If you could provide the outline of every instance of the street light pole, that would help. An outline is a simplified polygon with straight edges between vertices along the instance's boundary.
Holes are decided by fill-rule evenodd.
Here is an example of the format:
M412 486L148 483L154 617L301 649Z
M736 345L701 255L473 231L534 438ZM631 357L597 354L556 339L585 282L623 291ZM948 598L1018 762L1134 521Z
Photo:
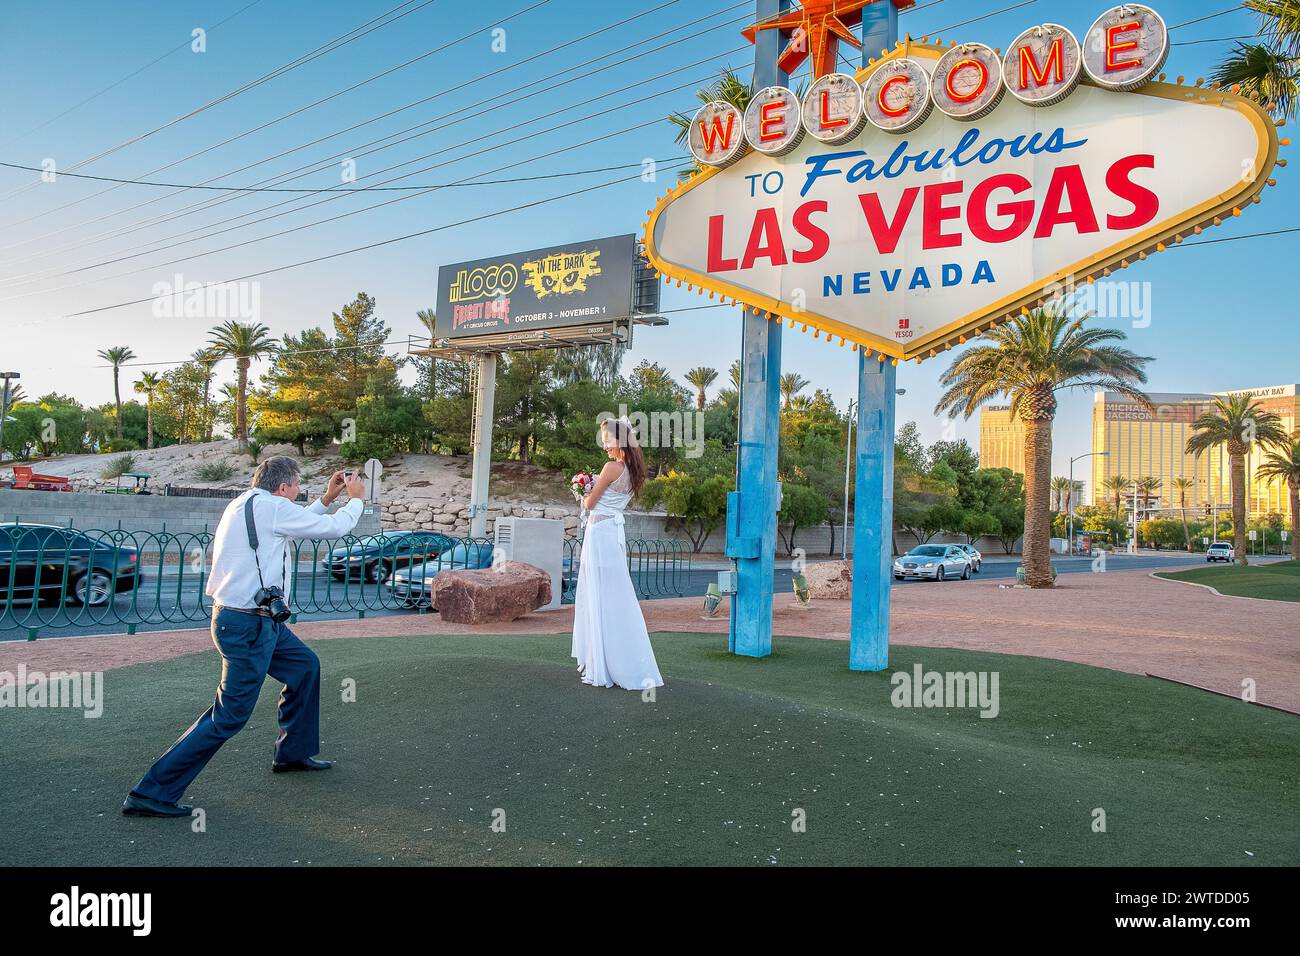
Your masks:
M1071 458L1069 463L1070 501L1068 525L1069 529L1068 553L1073 554L1075 549L1074 542L1074 515L1076 503L1073 480L1073 466L1076 461L1095 456L1108 457L1111 453L1105 451L1089 453Z

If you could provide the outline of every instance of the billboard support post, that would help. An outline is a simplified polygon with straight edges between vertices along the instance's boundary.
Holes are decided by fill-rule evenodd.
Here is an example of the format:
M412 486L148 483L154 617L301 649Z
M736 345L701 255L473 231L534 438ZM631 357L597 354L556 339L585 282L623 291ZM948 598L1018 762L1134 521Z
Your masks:
M476 386L474 396L474 416L472 442L472 467L470 513L470 536L477 538L486 537L486 527L490 473L492 456L492 438L497 354L489 352L477 356Z
M857 671L880 671L888 666L889 626L893 541L893 449L895 429L897 366L893 361L872 359L864 348L858 350L857 460L854 511L854 560L852 566L850 638L850 669ZM876 2L863 9L862 30L862 66L881 49L892 49L898 37L898 10L893 2Z
M729 494L727 504L727 556L735 560L737 588L729 624L729 651L742 656L763 657L771 655L773 591L778 501L777 470L779 432L782 323L765 318L756 310L744 309L741 321L741 368L737 490ZM782 40L778 30L765 30L755 38L754 88L786 83L786 76L776 68ZM756 0L756 19L759 23L789 5L781 0Z

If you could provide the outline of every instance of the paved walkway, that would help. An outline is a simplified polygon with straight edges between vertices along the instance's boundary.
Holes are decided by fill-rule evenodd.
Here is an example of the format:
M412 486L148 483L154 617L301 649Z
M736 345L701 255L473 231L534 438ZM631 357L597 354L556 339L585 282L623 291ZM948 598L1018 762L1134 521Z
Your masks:
M952 647L1059 659L1137 673L1152 673L1240 696L1244 679L1254 679L1259 702L1300 712L1300 606L1217 596L1202 588L1151 578L1146 570L1063 575L1049 592L1012 588L994 579L919 585L892 589L892 641L903 645ZM0 644L0 671L14 671L21 662L30 670L99 670L205 652L215 653L206 630L154 632L132 636L53 638ZM472 627L442 623L435 614L302 623L294 631L307 640L350 637L480 633L571 633L572 606L530 614L509 624ZM849 608L847 601L816 601L811 609L795 608L790 594L777 594L774 612L774 634L848 640ZM643 602L649 630L727 634L726 613L715 621L702 621L699 597Z

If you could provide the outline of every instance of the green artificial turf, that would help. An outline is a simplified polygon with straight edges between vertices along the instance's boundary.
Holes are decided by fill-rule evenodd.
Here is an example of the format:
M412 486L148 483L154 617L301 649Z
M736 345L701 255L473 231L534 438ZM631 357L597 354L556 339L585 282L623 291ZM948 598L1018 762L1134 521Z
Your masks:
M323 663L322 754L340 762L326 773L273 775L269 771L278 686L268 680L253 720L215 758L187 795L206 815L206 832L192 832L191 821L122 818L120 799L154 757L210 703L220 663L211 653L107 672L104 715L95 721L70 710L0 711L0 862L7 865L688 864L1295 865L1300 862L1300 829L1295 826L1300 765L1300 718L1143 677L1049 660L930 648L895 647L885 673L850 673L844 642L780 638L770 659L729 658L723 635L657 634L653 641L667 683L649 703L638 693L582 685L568 657L569 636L442 636L315 641ZM985 720L975 710L897 709L890 704L890 674L918 662L928 670L987 670L999 673L1000 715ZM1105 811L1107 832L1093 832L1094 807ZM356 681L356 702L341 701L344 680ZM791 829L796 809L805 813L806 833ZM505 832L491 829L497 808L504 810Z
M1243 567L1233 564L1218 564L1176 572L1159 572L1159 577L1207 585L1226 595L1296 602L1300 602L1300 562L1292 560L1281 562Z

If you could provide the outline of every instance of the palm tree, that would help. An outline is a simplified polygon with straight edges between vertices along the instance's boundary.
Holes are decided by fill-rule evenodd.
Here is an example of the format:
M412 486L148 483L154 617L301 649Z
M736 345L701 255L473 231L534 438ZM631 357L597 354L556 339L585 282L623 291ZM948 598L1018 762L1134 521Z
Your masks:
M101 350L97 354L101 360L111 363L113 370L113 379L116 415L116 438L121 439L123 435L122 407L119 384L119 370L122 365L137 357L129 347L115 347L105 350Z
M946 411L953 417L960 411L968 420L980 407L1006 393L1011 398L1011 414L1020 418L1025 427L1025 516L1023 540L1024 582L1035 589L1052 587L1050 497L1052 446L1052 424L1057 408L1056 392L1068 388L1113 389L1150 408L1150 399L1136 386L1147 380L1143 367L1150 360L1112 343L1126 338L1120 330L1083 327L1090 314L1073 318L1058 306L1018 315L987 333L993 344L975 346L955 360L940 379L947 389L936 406L936 414Z
M780 376L779 387L783 402L783 408L789 409L792 398L811 383L796 373L786 373Z
M154 440L152 416L152 402L155 390L163 383L157 372L144 372L134 386L135 393L146 395L147 421L147 438L146 449L154 449Z
M1282 479L1288 486L1291 525L1290 532L1291 559L1300 561L1300 429L1290 437L1289 441L1270 454L1256 469L1256 477L1268 479Z
M706 402L706 388L716 380L718 373L715 369L707 367L696 367L687 372L684 379L697 390L697 410L704 410Z
M212 438L214 418L210 396L211 381L215 365L221 360L221 356L209 346L196 350L192 355L192 360L204 370L205 374L202 397L203 413L205 425L204 432L204 440L210 442Z
M1215 81L1228 86L1239 84L1247 94L1257 94L1262 104L1287 121L1294 119L1300 99L1300 0L1246 0L1244 6L1260 14L1263 43L1237 43L1212 75Z
M1160 478L1152 476L1144 476L1136 482L1143 510L1148 513L1152 506L1152 501L1158 506L1160 493L1164 484Z
M1234 526L1233 530L1235 561L1243 566L1248 564L1246 552L1245 473L1245 456L1251 444L1258 442L1266 446L1285 446L1289 440L1277 415L1264 409L1250 393L1214 398L1214 410L1206 412L1193 423L1194 432L1186 441L1186 453L1197 455L1216 447L1226 445L1230 463L1230 478Z
M1117 518L1121 509L1121 498L1130 485L1130 479L1122 475L1117 474L1105 478L1102 483L1103 489L1113 495L1113 507Z
M1068 512L1069 504L1072 494L1072 488L1070 480L1063 476L1058 476L1052 479L1051 485L1056 504L1055 511Z
M729 367L728 373L733 387L738 393L741 388L741 361L738 359L733 361Z
M252 359L273 354L276 348L276 340L270 334L269 328L260 323L244 324L230 320L212 330L209 345L219 356L237 359L238 379L236 395L236 435L241 451L248 448L247 402L248 372Z
M1185 513L1187 492L1194 488L1195 484L1194 478L1179 477L1172 480L1172 487L1178 494L1180 514L1187 551L1192 552L1192 546Z
M11 408L20 403L28 402L29 400L21 384L11 383L9 390L9 407Z

